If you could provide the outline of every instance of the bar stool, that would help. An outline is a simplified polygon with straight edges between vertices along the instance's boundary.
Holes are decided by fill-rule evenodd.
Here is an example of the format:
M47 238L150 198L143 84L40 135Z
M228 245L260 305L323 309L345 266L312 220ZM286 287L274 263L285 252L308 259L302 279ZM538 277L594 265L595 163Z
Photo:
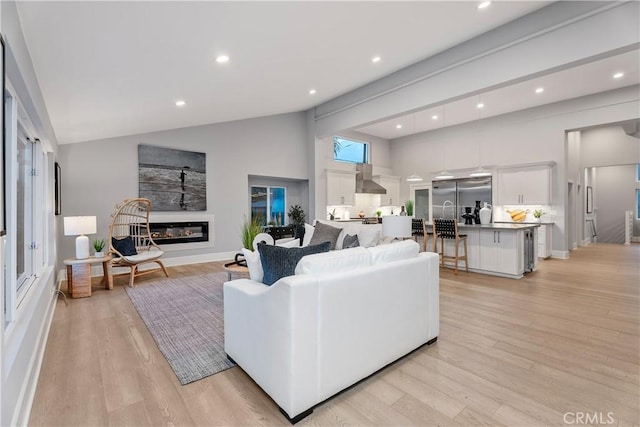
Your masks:
M458 264L460 260L464 260L465 266L465 271L468 272L467 247L467 235L461 234L458 233L458 225L455 219L434 219L433 234L434 232L433 248L433 252L440 254L441 266L445 267L445 260L450 260L454 261L454 274L457 275L458 269ZM445 253L445 240L455 240L455 256L447 256ZM459 256L459 244L461 240L464 244L464 256ZM441 252L438 252L437 247L438 240L441 240Z
M425 252L426 250L426 236L424 223L424 219L420 218L412 218L412 230L411 234L413 239L418 242L418 236L423 236L422 247L422 251Z

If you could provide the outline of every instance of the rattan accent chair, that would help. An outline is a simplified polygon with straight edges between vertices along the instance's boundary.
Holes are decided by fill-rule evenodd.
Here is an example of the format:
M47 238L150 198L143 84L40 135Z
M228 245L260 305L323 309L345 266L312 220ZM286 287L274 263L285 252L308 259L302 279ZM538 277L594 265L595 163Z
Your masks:
M434 232L433 245L433 252L440 254L441 266L445 267L445 261L454 261L454 274L458 274L458 267L459 261L464 261L466 271L468 272L467 247L467 235L463 234L459 234L457 221L454 219L434 219L433 234ZM445 248L445 240L454 240L454 256L446 255ZM459 255L459 245L461 241L463 243L464 255ZM441 252L438 251L438 240L441 244Z
M109 252L113 255L112 266L117 267L127 267L131 269L129 281L129 286L133 288L135 277L162 270L168 278L170 276L160 258L164 253L153 240L150 234L149 217L151 209L151 200L144 198L136 198L134 199L126 199L114 207L109 228ZM157 263L161 268L140 271L138 267L143 264L151 262Z

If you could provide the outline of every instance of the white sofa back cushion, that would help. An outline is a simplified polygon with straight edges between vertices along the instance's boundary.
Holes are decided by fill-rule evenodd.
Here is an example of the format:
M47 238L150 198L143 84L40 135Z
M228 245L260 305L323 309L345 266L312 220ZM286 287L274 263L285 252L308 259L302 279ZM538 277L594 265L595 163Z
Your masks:
M334 251L304 256L298 263L295 270L295 275L308 274L318 276L338 272L342 272L372 265L372 261L371 256L368 250L362 247L356 247L338 251Z
M381 245L366 249L370 252L373 266L374 265L382 264L404 259L416 257L418 254L421 246L413 240L405 240L398 242L394 242L390 244Z

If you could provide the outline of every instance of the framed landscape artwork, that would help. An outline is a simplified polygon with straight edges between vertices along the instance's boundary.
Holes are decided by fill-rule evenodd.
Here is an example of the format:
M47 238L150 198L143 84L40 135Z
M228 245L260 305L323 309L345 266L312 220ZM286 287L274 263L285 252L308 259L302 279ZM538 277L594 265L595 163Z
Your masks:
M145 145L138 145L139 183L139 197L151 199L153 211L206 211L206 154L202 153L161 147Z

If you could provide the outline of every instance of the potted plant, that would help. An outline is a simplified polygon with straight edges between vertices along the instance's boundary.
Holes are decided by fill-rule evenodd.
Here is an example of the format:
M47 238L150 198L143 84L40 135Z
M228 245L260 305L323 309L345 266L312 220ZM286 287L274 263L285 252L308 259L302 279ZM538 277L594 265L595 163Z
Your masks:
M272 221L269 221L267 225L270 227L274 227L276 226L276 222L274 220L270 220Z
M261 217L257 216L249 220L245 217L242 227L242 233L241 233L243 248L253 251L253 242L255 238L258 234L262 232Z
M537 222L538 220L538 223L541 219L541 217L544 213L543 210L539 209L535 209L533 212L533 215Z
M335 207L329 214L329 218L331 221L335 220Z
M407 200L405 203L406 212L407 216L413 216L414 210L414 202L411 200Z
M306 216L304 211L300 205L296 204L291 206L289 210L288 215L292 224L295 228L294 238L300 238L301 243L304 235L304 227Z
M93 241L93 245L95 252L95 254L94 254L96 258L100 258L105 256L103 250L106 244L106 239L97 239Z
M377 217L380 218L382 214L382 211L380 210L378 210L375 212Z

